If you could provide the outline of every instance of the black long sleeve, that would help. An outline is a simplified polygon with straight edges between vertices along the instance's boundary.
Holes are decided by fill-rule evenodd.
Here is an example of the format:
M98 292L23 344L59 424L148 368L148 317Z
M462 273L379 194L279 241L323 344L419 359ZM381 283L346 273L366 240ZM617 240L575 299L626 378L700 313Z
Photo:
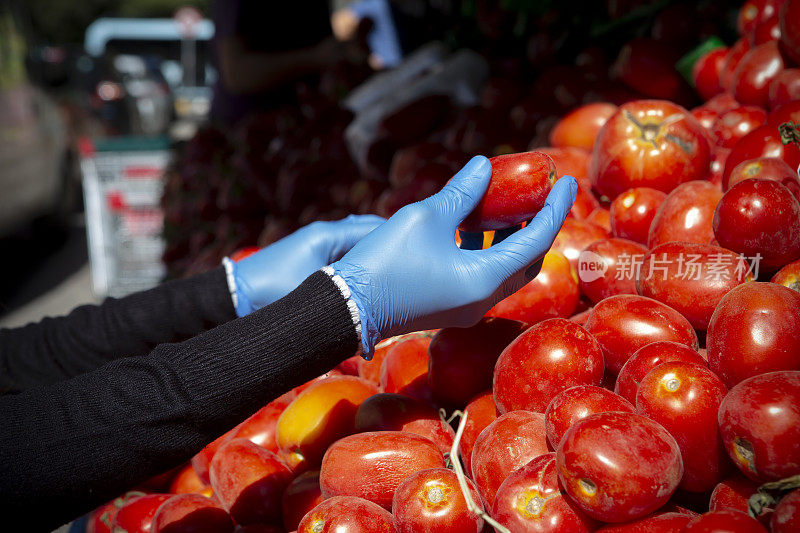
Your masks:
M41 322L14 329L0 329L0 393L17 392L36 386L50 384L82 374L120 357L145 355L162 343L181 341L235 318L235 314L226 282L224 270L220 267L207 273L183 280L169 282L152 289L119 299L109 298L99 306L89 305L78 307L65 317L45 318Z
M359 341L346 302L330 277L318 271L282 300L243 318L237 319L178 344L161 344L146 356L117 359L94 371L67 380L0 397L0 507L7 517L26 517L26 531L47 531L89 510L154 475L186 461L212 439L234 426L273 398L326 371L356 352Z

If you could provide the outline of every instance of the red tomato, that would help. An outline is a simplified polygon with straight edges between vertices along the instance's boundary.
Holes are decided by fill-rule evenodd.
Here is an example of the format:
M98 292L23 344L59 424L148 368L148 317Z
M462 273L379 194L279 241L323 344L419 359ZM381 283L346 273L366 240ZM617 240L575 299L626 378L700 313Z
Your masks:
M578 259L581 252L589 245L594 242L608 237L609 235L607 231L600 227L587 221L572 219L568 218L564 222L553 243L551 250L559 252L563 254L569 262L572 268L577 272L578 266Z
M560 490L555 463L555 453L546 453L534 459L508 476L498 490L491 514L494 519L512 531L538 533L569 531L575 533L592 532L596 527L596 522L587 516Z
M150 532L153 519L158 509L164 502L173 496L169 494L152 494L133 498L118 511L113 521L112 531L125 531L128 533L146 533Z
M775 158L756 158L754 159L746 160L738 164L732 171L729 178L728 189L740 182L746 179L766 179L779 182L788 188L799 201L800 199L800 177L798 177L797 171L788 166L783 160Z
M720 245L743 254L757 263L758 268L764 271L773 272L800 257L800 202L787 187L777 181L761 179L748 179L738 183L726 192L716 209L713 222L715 236Z
M746 37L742 37L734 43L734 45L730 48L720 75L720 81L723 88L729 91L733 91L733 77L735 71L742 59L751 48L749 41Z
M786 0L779 13L780 36L781 51L796 64L800 64L800 1L796 0Z
M152 522L152 533L232 533L234 529L234 523L230 516L218 503L207 497L195 494L180 494L172 497L161 505L155 515Z
M371 431L403 431L416 434L427 438L436 444L442 453L449 453L454 439L454 431L448 424L441 420L438 410L429 404L399 394L389 393L379 393L369 398L363 402L356 413L355 422L355 429L357 433Z
M712 127L714 122L720 113L705 106L701 106L691 109L691 114L706 131L710 145L714 145L714 140L710 133Z
M550 250L544 257L539 274L519 290L498 303L486 313L487 316L498 317L519 321L528 324L534 324L552 318L570 316L576 308L579 298L579 292L577 280L568 260L564 255L554 250ZM566 219L565 227L570 220L577 222L573 219Z
M590 183L584 184L583 182L579 182L576 194L576 199L570 211L570 216L577 218L575 219L583 220L590 216L594 210L601 206L599 202L590 191Z
M201 481L207 485L210 483L209 474L209 467L215 453L222 444L228 440L229 434L225 433L207 445L191 459L191 464Z
M731 510L720 510L709 512L694 518L688 523L683 531L685 533L715 533L723 531L727 531L739 533L767 533L767 530L755 519L742 512Z
M487 505L492 505L499 487L509 474L540 455L548 452L543 414L527 411L512 411L499 417L482 431L474 445L471 460L472 477L482 497Z
M611 232L614 237L630 240L647 246L649 229L656 213L667 197L666 193L646 187L637 187L623 192L611 203L610 210Z
M609 235L611 230L610 223L610 214L608 209L601 207L596 207L585 220L598 226L604 229L604 230Z
M648 239L648 247L652 249L663 243L674 241L692 242L702 244L708 244L714 236L713 229L713 221L714 211L723 194L718 187L706 181L692 181L678 187L668 195L664 202L657 212L650 227Z
M610 296L621 294L636 294L636 278L643 259L647 253L647 247L627 239L610 238L597 241L591 244L580 254L578 267L579 277L579 286L582 294L595 304Z
M683 182L705 178L711 157L709 144L704 129L685 109L670 102L654 100L643 100L623 105L608 121L598 136L593 153L590 174L594 188L612 200L622 192L633 187L649 187L668 193Z
M416 533L422 531L433 531L444 533L480 533L484 525L484 519L469 510L455 472L444 467L416 472L405 479L397 489L393 498L392 509L397 533ZM473 501L483 510L481 499L471 480L466 480Z
M792 68L790 69L785 69L776 75L770 83L768 91L769 97L769 105L770 109L775 109L783 105L793 101L800 100L800 68Z
M237 262L258 252L260 248L256 246L251 246L249 247L241 248L233 253L230 257L231 261Z
M599 533L682 533L686 524L692 519L692 516L678 512L663 512L659 511L640 519L622 524L607 525L595 531Z
M358 497L346 496L335 496L322 502L305 516L297 528L297 533L394 533L395 529L393 517L389 512L376 504Z
M756 27L751 36L751 43L753 47L772 41L776 41L780 39L780 31L779 18L774 16L761 23Z
M777 41L771 41L752 48L742 59L734 72L732 82L732 88L736 99L743 104L767 108L769 101L769 84L784 67L784 63L778 48Z
M740 9L737 21L737 27L739 34L745 36L753 32L758 25L777 15L784 0L747 0Z
M305 515L317 506L324 501L319 482L320 478L319 471L307 471L296 477L287 487L282 496L281 502L283 525L287 531L296 530L302 519Z
M754 106L741 106L718 115L710 130L714 138L717 145L726 148L732 148L741 138L754 129L766 122L767 114L762 108Z
M501 354L494 369L493 385L494 399L500 413L518 410L544 412L551 399L561 391L575 385L600 385L603 377L603 355L599 344L584 328L566 319L558 318L544 321L530 328L514 340Z
M745 477L737 470L734 474L718 483L712 492L709 503L709 511L725 509L737 510L741 512L747 513L749 509L748 499L757 492L759 484Z
M624 364L636 350L648 344L658 341L672 341L684 344L696 350L699 345L696 333L687 320L675 310L655 300L637 295L619 295L610 297L598 303L594 308L586 324L586 330L595 337L602 347L606 369L613 374L618 374Z
M721 189L722 177L727 159L731 151L730 149L723 148L716 146L712 151L712 161L710 165L709 172L707 179L717 187Z
M796 291L800 293L800 259L785 266L772 277L771 282L779 284Z
M763 374L746 379L731 389L720 406L718 420L724 444L729 455L740 470L751 479L761 482L772 481L793 475L800 471L800 371L780 371Z
M617 109L616 105L603 102L597 102L578 107L562 118L553 129L550 134L550 143L556 147L564 147L569 146L583 148L587 150L592 150L599 131ZM557 162L555 167L559 168Z
M635 412L634 406L626 399L604 388L590 385L580 385L566 389L555 396L548 405L545 412L545 426L547 437L551 447L557 448L563 436L570 427L587 416L601 412L618 411Z
M715 96L703 104L704 107L713 111L719 114L723 113L740 105L733 96L731 92L724 92Z
M485 391L474 398L468 403L464 411L467 416L467 421L465 425L460 443L459 453L465 472L472 478L471 462L472 452L476 441L481 432L495 420L497 419L498 415L493 395L491 391Z
M556 178L556 168L551 158L545 154L538 152L525 152L491 157L492 175L487 191L476 208L461 224L461 229L468 231L498 230L513 226L532 217L541 210Z
M800 489L796 489L791 492L782 498L776 507L770 522L771 533L790 533L800 531Z
M176 476L170 485L169 492L173 494L195 493L210 496L213 492L210 485L204 484L191 465L186 465Z
M229 439L238 438L247 438L252 442L274 453L280 453L276 440L275 434L278 420L281 414L292 401L287 398L281 398L271 402L251 416L238 426L229 432Z
M675 64L679 58L679 54L672 45L646 38L634 38L622 47L615 63L612 67L612 74L630 88L648 97L674 101L684 102L691 99L691 90L675 68Z
M591 185L588 176L588 168L591 157L591 149L565 146L553 148L549 147L535 148L536 152L542 153L550 156L556 168L556 174L557 180L566 175L575 177L578 182L589 188Z
M355 496L369 500L387 509L391 509L393 493L404 479L415 472L431 468L441 468L445 466L443 455L429 439L407 432L382 431L356 434L341 439L330 446L323 459L320 475L320 484L323 496L327 498L334 496Z
M630 402L635 404L639 384L646 374L657 366L667 362L683 362L697 364L708 369L707 363L697 351L683 344L669 341L659 341L644 346L639 349L629 358L620 371L615 384L615 392Z
M707 341L709 366L730 388L748 377L780 370L800 370L800 338L797 334L800 329L800 294L778 284L758 282L750 282L735 288L722 298L713 315L708 328Z
M491 387L491 377L495 364L503 349L527 328L526 324L519 321L496 317L486 317L470 328L444 328L435 335L429 346L428 380L438 404L450 408L463 408L474 396Z
M416 332L384 339L375 346L375 350L372 359L368 361L361 357L358 366L358 376L372 383L376 386L380 384L380 372L383 361L390 348L395 344L407 338L418 336L426 336L427 332L420 333Z
M742 258L729 250L717 246L680 242L668 242L653 248L643 259L636 285L639 294L659 301L681 313L695 329L705 331L719 300L733 288L752 279L748 263Z
M725 164L722 182L723 190L728 190L729 177L733 169L743 161L763 157L780 158L792 168L797 168L800 163L800 149L794 144L783 145L778 130L778 124L771 124L770 119L776 114L776 120L782 120L779 116L782 108L780 108L768 116L768 123L752 131L740 140L733 148ZM782 107L791 106L791 104Z
M729 470L731 466L719 435L716 420L718 408L728 389L713 372L697 364L678 362L669 362L658 365L643 378L638 388L636 399L637 411L662 425L677 441L683 461L684 474L679 487L690 492L705 492L713 489Z
M130 491L97 508L90 514L86 529L87 533L110 533L114 519L118 511L132 499L140 497L145 495L145 493L136 491Z
M692 78L698 93L705 101L718 94L723 92L723 88L721 84L720 76L727 58L729 50L726 46L710 50L694 63L692 71Z
M566 432L556 452L556 458L559 477L565 490L585 513L596 519L608 522L623 522L644 516L665 504L677 487L683 475L683 469L680 450L676 441L661 425L641 415L624 412L606 412L592 415L577 422Z
M281 523L281 496L292 479L292 472L279 458L276 454L265 449L246 439L230 440L220 448L212 461L210 471L211 483L215 495L238 524L263 523Z
M410 337L393 345L388 351L382 364L380 377L381 389L386 392L397 393L429 403L433 403L433 394L428 382L427 377L429 362L428 348L434 334Z

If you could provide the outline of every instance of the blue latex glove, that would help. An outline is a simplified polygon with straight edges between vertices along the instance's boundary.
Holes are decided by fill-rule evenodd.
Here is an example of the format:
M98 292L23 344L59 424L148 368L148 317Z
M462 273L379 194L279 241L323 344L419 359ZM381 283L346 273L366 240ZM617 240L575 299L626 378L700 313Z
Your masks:
M454 236L458 225L476 206L487 189L491 174L491 165L487 158L479 156L474 158L438 193L422 201L404 207L377 229L356 244L342 259L331 265L335 273L341 276L348 286L361 317L364 355L371 358L374 346L380 339L412 331L456 326L463 327L476 323L494 304L518 290L538 273L537 263L550 247L575 199L578 184L573 177L565 177L557 181L547 199L546 204L529 225L486 250L462 250L455 245Z
M340 258L358 241L386 220L376 215L351 215L344 219L332 222L315 222L239 261L232 264L233 276L237 298L236 309L237 316L243 316L275 301L289 293L314 272Z

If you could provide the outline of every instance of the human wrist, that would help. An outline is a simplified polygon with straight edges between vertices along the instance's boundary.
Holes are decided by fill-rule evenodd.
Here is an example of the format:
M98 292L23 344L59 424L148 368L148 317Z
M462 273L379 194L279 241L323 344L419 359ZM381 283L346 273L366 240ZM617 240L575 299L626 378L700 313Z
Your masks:
M237 317L243 317L255 310L246 290L248 286L245 280L242 278L240 269L237 262L233 261L229 257L225 257L222 262L226 275L226 279L233 304Z
M321 269L330 276L337 285L345 298L351 311L354 316L357 332L361 340L361 356L367 360L372 360L375 345L383 339L370 309L366 304L368 300L362 290L361 284L357 282L357 278L350 273L346 267L337 262Z

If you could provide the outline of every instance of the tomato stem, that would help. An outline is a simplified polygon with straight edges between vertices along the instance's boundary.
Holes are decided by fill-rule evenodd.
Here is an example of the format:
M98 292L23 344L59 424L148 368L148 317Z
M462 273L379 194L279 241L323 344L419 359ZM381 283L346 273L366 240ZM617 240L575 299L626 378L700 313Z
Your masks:
M774 508L784 495L795 489L800 488L800 475L795 475L777 481L765 483L757 489L757 493L751 496L748 502L749 514L754 518L763 513L766 508Z

